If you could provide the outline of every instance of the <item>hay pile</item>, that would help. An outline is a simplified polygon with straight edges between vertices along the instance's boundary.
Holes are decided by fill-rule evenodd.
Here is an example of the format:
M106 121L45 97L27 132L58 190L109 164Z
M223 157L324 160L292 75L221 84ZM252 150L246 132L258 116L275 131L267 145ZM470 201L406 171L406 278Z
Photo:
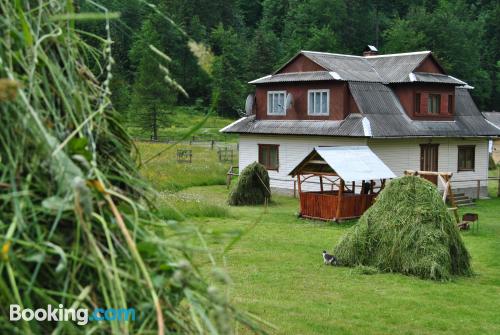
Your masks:
M256 162L254 162L245 168L239 176L238 182L229 195L228 203L235 206L242 205L251 205L264 204L267 198L269 202L271 196L269 176L267 171L264 166Z
M202 235L187 226L167 225L156 213L152 205L155 193L138 176L133 143L118 121L110 100L110 83L113 60L111 56L112 39L107 19L101 23L106 35L100 36L75 28L77 18L86 17L75 12L74 1L47 0L42 2L0 0L0 131L0 302L0 333L11 334L136 334L179 334L232 333L238 321L257 331L255 318L232 308L222 287L228 280L215 266L211 276L191 262L192 247L186 242L197 237L204 243ZM96 307L121 309L136 308L136 322L94 322L78 327L75 322L9 322L9 307L12 303L35 310L50 305L76 309L87 308L90 315ZM198 258L212 258L207 249L199 251ZM90 46L84 37L96 40L97 47ZM99 10L105 9L91 1Z
M384 272L397 272L408 275L414 275L425 279L442 280L447 280L453 275L468 275L472 273L469 254L464 245L455 224L435 186L431 183L419 177L406 176L395 180L380 194L377 201L343 237L335 248L335 254L343 265L352 266L362 265L375 267Z

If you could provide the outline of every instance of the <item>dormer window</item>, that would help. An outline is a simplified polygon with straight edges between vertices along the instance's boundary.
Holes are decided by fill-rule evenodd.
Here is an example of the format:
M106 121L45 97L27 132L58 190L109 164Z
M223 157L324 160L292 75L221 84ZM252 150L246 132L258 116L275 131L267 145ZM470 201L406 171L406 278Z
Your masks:
M415 92L413 102L413 116L420 118L427 118L430 120L452 120L454 113L454 95L447 92L443 93L434 91L428 91L420 90Z
M268 91L267 98L267 114L270 115L286 115L285 102L286 91Z
M308 115L315 116L324 116L329 115L329 90L308 90Z
M441 96L440 94L429 94L428 103L428 114L431 114L436 115L440 114Z

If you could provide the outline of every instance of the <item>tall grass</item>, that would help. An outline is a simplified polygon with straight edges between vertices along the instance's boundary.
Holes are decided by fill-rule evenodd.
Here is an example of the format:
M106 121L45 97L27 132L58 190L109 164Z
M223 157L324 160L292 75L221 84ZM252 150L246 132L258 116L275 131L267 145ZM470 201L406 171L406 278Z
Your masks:
M110 104L111 54L112 41L107 18L102 24L107 27L108 36L93 36L102 47L96 49L89 46L76 26L74 19L96 17L74 12L73 1L22 1L0 0L0 77L3 81L0 104L0 325L1 333L45 334L92 333L159 333L232 333L236 323L240 322L257 331L255 320L228 304L226 295L221 288L225 281L215 274L213 278L202 273L190 262L191 249L184 244L170 242L177 233L155 214L150 205L153 201L152 191L139 177L131 152L135 152L134 145L119 123ZM137 308L141 318L134 322L94 322L82 328L71 322L9 322L9 304L18 304L25 308L36 308L60 304L75 308ZM87 0L102 11L101 17L112 17L97 3ZM99 71L93 74L87 65L94 63ZM203 237L194 230L190 233L199 238L204 246ZM206 249L201 256L211 259Z
M186 188L197 186L224 185L226 181L226 174L231 164L236 165L238 157L235 146L231 146L234 148L234 162L219 162L216 147L212 150L206 146L202 146L183 144L179 144L174 147L166 151L156 158L147 163L140 171L142 176L153 183L156 189L162 191L179 191ZM142 158L145 160L168 147L168 144L152 143L144 143L136 143ZM178 163L176 157L177 149L188 149L192 150L192 163Z

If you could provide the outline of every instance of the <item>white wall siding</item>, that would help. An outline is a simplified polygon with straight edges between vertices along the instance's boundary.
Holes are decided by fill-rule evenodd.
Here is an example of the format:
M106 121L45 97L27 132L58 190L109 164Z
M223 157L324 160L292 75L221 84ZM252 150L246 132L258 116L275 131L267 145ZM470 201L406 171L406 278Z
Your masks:
M401 176L406 169L420 170L420 144L429 143L439 144L438 171L453 172L453 188L476 188L476 182L460 182L461 180L478 179L485 179L488 175L488 139L482 139L427 138L419 139L373 139L306 136L286 136L242 135L240 136L239 157L239 165L240 171L248 165L258 160L258 144L279 144L279 171L269 171L270 177L276 180L271 180L272 188L293 189L293 179L287 175L315 146L356 145L368 145L391 169L396 175ZM475 145L475 171L458 172L458 145ZM316 184L306 184L304 189L318 189Z
M438 170L444 172L453 172L452 182L453 188L462 188L477 187L476 181L468 182L459 182L472 179L484 179L488 177L488 139L464 139L444 138L442 139L434 138L431 143L428 139L401 139L369 140L368 144L373 151L391 168L396 175L402 175L406 169L420 170L420 144L424 144L428 143L439 144L438 161ZM475 167L474 171L458 172L458 145L475 145Z
M269 171L269 177L277 180L271 180L271 187L285 189L293 189L294 184L292 178L287 174L310 153L315 146L363 145L366 145L366 139L358 138L344 138L311 136L279 136L247 135L241 134L239 148L239 168L241 172L244 167L258 160L258 144L279 144L279 171ZM305 189L317 189L316 184L304 184Z

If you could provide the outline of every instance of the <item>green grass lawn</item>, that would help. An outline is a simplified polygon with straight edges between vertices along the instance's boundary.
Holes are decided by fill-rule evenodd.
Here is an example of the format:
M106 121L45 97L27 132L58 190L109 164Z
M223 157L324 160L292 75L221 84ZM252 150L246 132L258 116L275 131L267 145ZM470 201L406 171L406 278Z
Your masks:
M480 233L461 232L471 256L475 277L457 278L450 282L436 282L395 274L380 274L366 275L353 268L323 266L321 250L331 250L338 240L354 222L338 224L302 220L296 217L299 202L291 197L274 196L272 204L266 209L262 206L248 207L229 207L226 203L228 191L223 185L229 163L218 163L215 151L194 146L193 164L175 163L175 148L168 151L159 158L143 168L141 172L162 194L158 204L165 218L192 221L204 233L219 265L226 269L233 281L229 290L234 304L277 326L269 332L279 334L499 334L500 328L500 199L480 200L475 207L463 209L480 213ZM165 148L165 145L138 143L144 159ZM204 253L195 258L204 265L208 261ZM231 242L238 240L226 253L222 252ZM491 184L490 195L496 191L495 185Z
M252 207L229 208L225 205L227 190L220 186L190 188L181 192L184 197L191 195L201 201L227 209L228 217L192 218L207 236L220 264L224 264L233 281L231 292L234 303L270 322L278 327L270 333L288 334L500 334L500 210L500 199L479 201L476 208L467 208L480 213L480 233L463 232L462 235L471 254L476 275L470 278L457 278L450 282L441 283L395 274L363 275L355 269L322 265L321 250L330 250L348 228L353 224L336 224L298 219L295 215L298 208L297 199L275 196L273 204L265 210L262 206ZM222 257L222 251L233 238L243 232L247 233Z
M146 161L151 157L163 151L161 155L143 166L140 171L143 176L159 191L177 191L194 186L221 185L225 184L226 180L226 174L230 166L238 164L238 156L235 144L226 144L218 145L212 150L208 147L204 146L184 144L178 144L166 151L164 151L170 145L158 143L153 143L137 142L142 161ZM231 148L234 152L234 157L233 162L219 162L217 151L218 146ZM178 163L176 157L177 149L192 149L192 163Z

